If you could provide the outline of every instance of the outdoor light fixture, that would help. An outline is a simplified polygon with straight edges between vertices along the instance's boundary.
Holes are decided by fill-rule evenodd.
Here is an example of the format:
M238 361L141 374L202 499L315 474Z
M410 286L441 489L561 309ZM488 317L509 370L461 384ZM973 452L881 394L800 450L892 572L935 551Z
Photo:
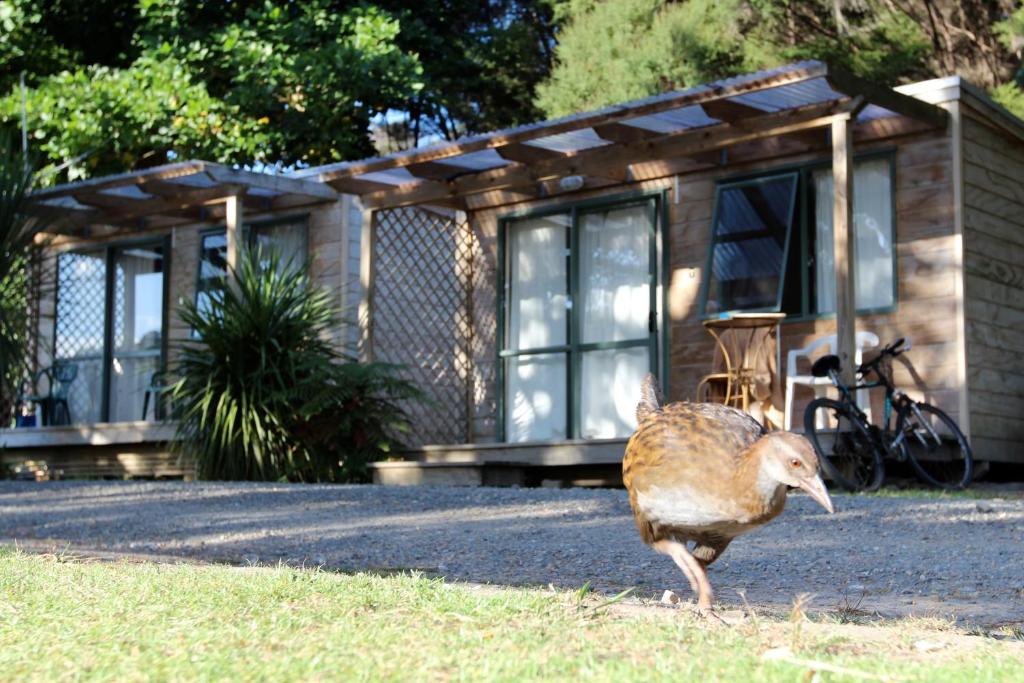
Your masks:
M570 175L560 179L558 183L560 189L564 191L575 191L583 188L585 181L584 177L580 175Z

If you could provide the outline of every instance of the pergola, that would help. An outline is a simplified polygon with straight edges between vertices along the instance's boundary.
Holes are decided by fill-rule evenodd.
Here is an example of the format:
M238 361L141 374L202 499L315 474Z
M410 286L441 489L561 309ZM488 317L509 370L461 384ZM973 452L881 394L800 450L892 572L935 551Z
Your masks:
M838 352L852 381L854 348L853 253L851 244L853 159L854 142L890 138L947 125L945 110L886 87L868 82L819 62L804 62L571 116L361 161L339 163L303 171L296 176L322 181L341 192L358 195L364 208L361 271L364 296L359 319L367 321L365 346L372 349L372 305L374 274L374 211L419 205L432 205L467 211L555 195L566 188L559 181L573 176L571 187L599 187L617 183L645 181L713 168L728 161L760 160L831 147L834 174L833 221L836 274Z
M220 164L191 160L67 184L34 192L31 210L42 222L44 232L86 238L113 235L135 235L185 224L223 220L226 226L228 248L227 259L232 267L236 262L244 212L272 213L337 201L339 193L323 183L313 180L233 169Z

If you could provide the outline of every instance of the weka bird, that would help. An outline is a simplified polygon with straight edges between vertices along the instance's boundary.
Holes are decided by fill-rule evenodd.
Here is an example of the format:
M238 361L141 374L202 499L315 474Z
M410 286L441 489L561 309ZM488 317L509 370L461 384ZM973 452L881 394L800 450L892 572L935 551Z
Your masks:
M646 375L641 390L641 400L637 408L638 427L627 444L623 462L623 478L642 540L658 552L670 556L684 573L698 598L698 610L703 614L710 614L714 596L704 568L716 560L735 537L765 524L783 511L789 486L803 489L830 512L834 512L831 500L818 471L818 459L810 443L801 436L786 432L767 432L753 417L739 410L719 404L678 402L663 406L655 376ZM686 544L692 541L695 545L691 552Z

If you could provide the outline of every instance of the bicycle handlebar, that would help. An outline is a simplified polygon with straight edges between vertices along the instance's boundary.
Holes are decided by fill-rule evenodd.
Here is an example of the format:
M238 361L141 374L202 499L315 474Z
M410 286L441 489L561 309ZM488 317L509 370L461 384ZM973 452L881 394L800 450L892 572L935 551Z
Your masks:
M911 346L907 344L905 338L901 337L881 349L881 350L875 358L858 366L857 372L864 375L872 371L876 371L879 364L886 356L896 357L910 350Z

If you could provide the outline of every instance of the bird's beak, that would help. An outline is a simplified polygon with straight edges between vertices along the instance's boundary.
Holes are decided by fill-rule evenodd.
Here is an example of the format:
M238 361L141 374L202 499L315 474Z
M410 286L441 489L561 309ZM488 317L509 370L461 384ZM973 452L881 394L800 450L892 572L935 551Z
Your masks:
M798 486L805 491L820 504L830 513L834 513L834 507L824 483L819 474L818 475L800 480Z

